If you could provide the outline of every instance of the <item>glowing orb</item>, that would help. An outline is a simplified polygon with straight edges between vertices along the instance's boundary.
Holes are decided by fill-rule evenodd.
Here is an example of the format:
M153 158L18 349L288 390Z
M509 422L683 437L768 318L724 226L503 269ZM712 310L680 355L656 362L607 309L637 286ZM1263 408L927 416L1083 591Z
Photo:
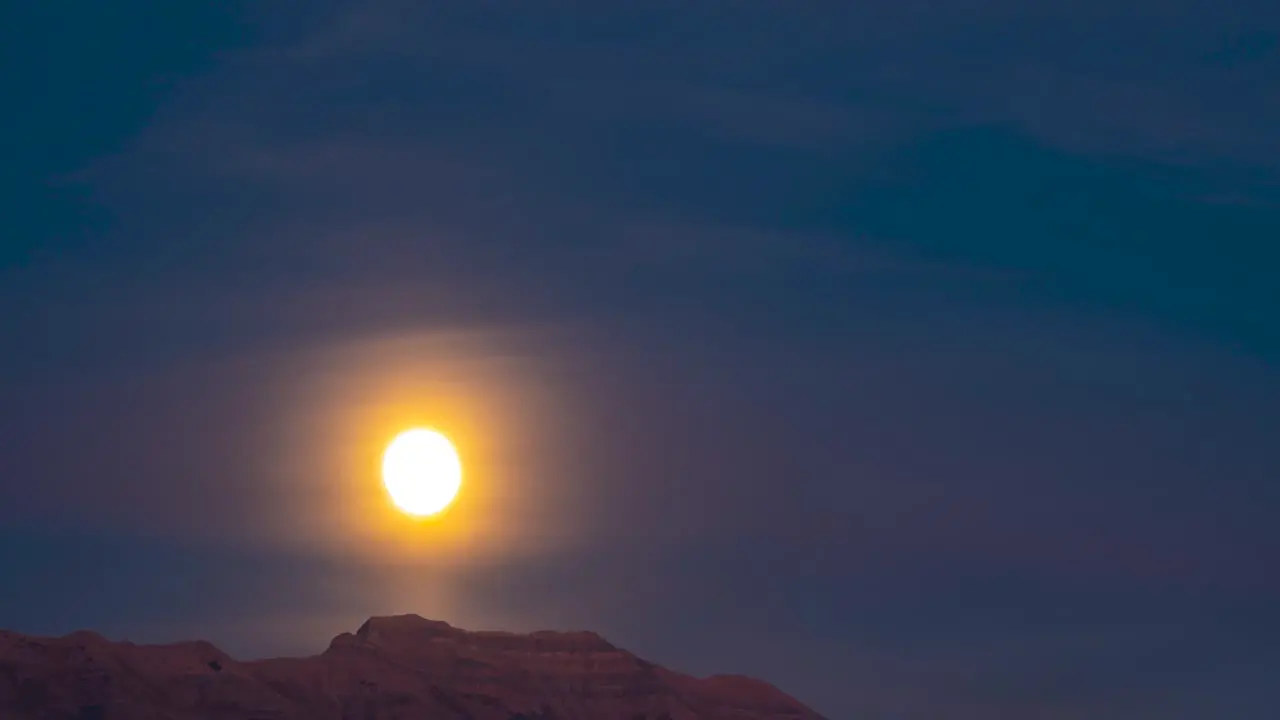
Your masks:
M462 472L460 459L452 443L442 433L425 429L411 429L395 437L384 453L382 465L383 482L394 504L406 514L422 517L438 514L450 505L460 489Z

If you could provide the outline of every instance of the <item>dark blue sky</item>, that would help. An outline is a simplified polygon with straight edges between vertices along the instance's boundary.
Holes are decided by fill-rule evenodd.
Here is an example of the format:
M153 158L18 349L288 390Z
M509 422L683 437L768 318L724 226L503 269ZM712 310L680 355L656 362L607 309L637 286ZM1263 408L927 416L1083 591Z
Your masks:
M768 678L833 718L1266 718L1280 702L1280 522L1280 6L1259 0L946 4L933 0L790 3L407 2L59 2L5 10L0 245L0 626L44 634L86 627L141 641L204 636L240 656L316 651L372 613L415 612L472 627L591 628L654 660L689 672L740 671ZM388 435L407 421L435 424L460 439L469 484L452 517L428 532L380 516L375 456Z

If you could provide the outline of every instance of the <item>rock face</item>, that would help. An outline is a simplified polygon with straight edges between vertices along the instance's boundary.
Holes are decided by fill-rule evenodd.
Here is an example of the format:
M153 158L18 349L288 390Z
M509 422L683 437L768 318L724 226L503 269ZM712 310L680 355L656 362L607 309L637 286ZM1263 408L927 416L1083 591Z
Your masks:
M239 662L205 642L150 646L112 641L85 631L58 638L38 638L0 631L0 720L384 720L822 720L817 714L767 683L745 677L721 676L700 679L663 669L611 644L594 633L539 632L528 634L464 631L440 622L409 615L371 618L354 633L340 634L320 656Z

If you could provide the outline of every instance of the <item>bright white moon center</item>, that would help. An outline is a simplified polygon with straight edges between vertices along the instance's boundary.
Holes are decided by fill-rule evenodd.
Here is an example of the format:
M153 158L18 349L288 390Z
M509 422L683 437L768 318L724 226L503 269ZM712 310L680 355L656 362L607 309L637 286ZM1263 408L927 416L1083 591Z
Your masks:
M414 429L400 434L390 444L384 454L382 468L384 484L396 506L410 515L425 516L437 514L446 508L455 497L460 487L462 471L459 457L451 442L439 432L423 429Z

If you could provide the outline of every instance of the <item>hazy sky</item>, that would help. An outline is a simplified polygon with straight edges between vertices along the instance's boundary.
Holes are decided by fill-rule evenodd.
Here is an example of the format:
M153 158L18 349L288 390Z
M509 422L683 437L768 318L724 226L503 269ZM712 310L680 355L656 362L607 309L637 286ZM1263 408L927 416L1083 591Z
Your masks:
M1280 132L1280 6L1272 0L739 2L211 2L50 0L4 11L0 247L0 627L45 634L86 627L144 642L206 636L237 656L316 652L372 614L409 611L474 628L590 628L655 661L686 671L761 675L833 718L1270 719L1280 693ZM407 424L434 424L457 439L468 473L463 497L440 523L417 527L387 511L375 471L382 444Z

